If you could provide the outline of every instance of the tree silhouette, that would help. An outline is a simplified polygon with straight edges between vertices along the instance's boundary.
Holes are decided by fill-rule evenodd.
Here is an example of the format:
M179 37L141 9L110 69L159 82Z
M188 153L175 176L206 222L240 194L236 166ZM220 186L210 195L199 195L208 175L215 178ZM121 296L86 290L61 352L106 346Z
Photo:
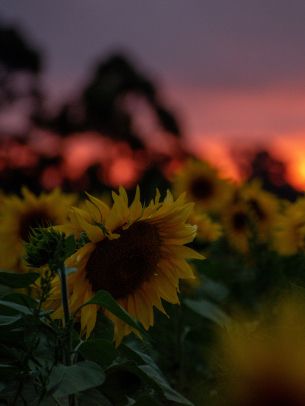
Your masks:
M28 103L32 103L34 110L41 100L41 93L39 87L38 77L41 70L41 57L38 51L25 40L20 32L13 27L0 25L0 111L8 107L17 101L26 98Z
M268 151L264 150L258 150L255 154L251 162L250 167L249 180L257 178L261 180L263 188L277 195L282 198L285 198L292 201L296 200L301 194L288 183L287 178L287 171L285 163L273 157Z
M114 54L104 61L100 62L82 92L78 101L64 104L56 116L52 117L47 112L43 115L36 117L36 123L41 126L46 127L64 136L68 135L74 132L96 131L117 141L125 141L134 149L144 148L143 138L134 124L134 117L124 102L127 96L131 95L142 99L148 106L163 131L177 137L181 135L180 127L173 113L166 107L161 99L154 83L137 69L124 55Z
M77 180L71 180L63 170L64 157L60 154L56 156L39 155L28 143L32 128L50 130L59 136L58 140L59 144L62 138L71 140L74 133L83 133L83 137L92 132L111 139L115 143L126 143L135 154L139 152L147 164L145 179L149 178L150 184L166 184L161 168L171 159L170 155L151 153L145 141L146 134L142 134L143 128L137 125L137 119L141 112L131 107L128 101L135 99L144 104L146 109L153 118L159 134L163 135L165 142L169 141L174 150L173 155L178 154L181 158L185 153L180 142L181 130L176 117L164 103L154 82L145 75L124 55L115 54L98 63L87 83L80 91L77 100L63 100L60 108L55 114L46 107L45 97L40 87L40 77L43 73L41 54L23 35L19 29L12 27L6 27L0 24L0 113L11 107L17 102L24 100L28 108L26 110L28 125L23 132L2 139L0 159L1 172L0 179L3 191L18 192L23 184L38 193L43 189L45 174L59 174L60 184L66 191L77 191L83 189L100 192L107 187L103 184L100 164L93 162ZM21 150L33 155L33 159L29 165L17 165L18 156L11 158L10 150ZM0 137L7 132L0 128ZM147 192L149 194L151 188L147 186ZM44 137L43 130L39 136ZM153 130L151 136L155 135Z

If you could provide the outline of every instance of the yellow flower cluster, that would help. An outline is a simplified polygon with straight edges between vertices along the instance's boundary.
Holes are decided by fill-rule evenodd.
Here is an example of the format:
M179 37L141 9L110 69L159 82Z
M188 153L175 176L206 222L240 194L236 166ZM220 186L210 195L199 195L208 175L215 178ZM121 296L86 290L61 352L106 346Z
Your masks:
M304 298L292 295L284 297L271 308L269 304L263 307L259 315L254 318L242 317L237 321L232 321L223 329L218 331L218 338L216 346L216 356L218 373L221 378L220 390L226 400L226 404L257 406L268 405L305 405L305 349L304 345L305 333Z
M67 221L67 215L71 205L76 204L76 196L64 194L58 189L56 189L50 193L43 193L39 196L34 195L27 188L23 188L21 192L21 196L3 196L0 205L0 268L2 269L23 272L27 269L24 260L25 251L24 248L24 242L28 242L30 236L33 229L40 227L56 226Z
M292 255L305 250L305 198L299 198L295 203L291 203L282 201L272 194L262 189L260 182L256 180L238 185L220 177L217 171L205 162L189 160L177 172L173 178L173 189L175 193L185 191L189 200L195 201L195 209L193 213L193 221L198 227L197 236L208 243L223 237L233 249L246 255L249 251L251 243L266 244L271 250L275 250L281 255Z
M69 299L72 312L76 312L80 307L79 317L83 334L89 337L94 327L100 310L114 323L116 342L120 342L124 336L132 332L132 328L107 311L93 305L82 307L98 290L106 290L136 319L147 329L154 324L154 307L164 312L162 300L172 303L178 303L179 279L195 278L189 259L202 259L203 257L187 245L193 242L197 234L197 244L203 251L220 239L226 250L237 251L247 256L253 245L263 244L281 255L292 255L305 251L305 197L294 203L283 202L264 190L258 181L238 185L220 177L217 171L208 164L200 161L190 160L174 175L172 186L173 196L169 190L162 201L159 191L153 200L146 206L141 203L139 187L131 203L124 188L120 188L118 193L113 192L111 198L101 199L88 195L86 201L81 201L74 195L67 195L58 190L36 196L24 187L20 196L6 196L1 193L0 210L0 268L17 272L28 271L24 259L24 243L28 241L33 229L40 227L52 227L68 236L72 235L77 239L86 234L88 242L67 259L67 266L77 268L76 272L68 275ZM59 278L54 278L49 304L54 310L54 317L61 317Z
M147 329L154 324L154 307L165 313L161 299L178 304L179 279L194 278L192 269L186 259L203 259L202 255L185 245L194 241L197 227L188 222L193 209L193 203L186 202L183 194L175 200L169 190L163 202L158 191L155 197L146 207L141 204L139 187L130 205L125 189L120 188L118 193L113 192L111 206L89 194L87 201L79 203L79 207L70 207L76 200L74 196L64 195L58 190L37 196L24 188L20 197L10 196L4 199L0 211L1 224L0 228L1 266L8 270L22 272L26 270L24 259L24 243L28 241L33 228L53 226L55 230L63 232L68 236L73 234L77 240L84 232L88 239L87 243L75 252L67 261L66 266L77 268L76 272L68 275L69 298L71 311L75 312L81 308L79 313L82 333L88 337L94 328L100 309L114 324L116 344L120 343L123 337L131 332L132 328L112 314L96 305L81 306L100 290L107 290L120 305L124 308ZM48 304L54 310L53 317L62 318L61 295L61 287L59 276L54 277Z

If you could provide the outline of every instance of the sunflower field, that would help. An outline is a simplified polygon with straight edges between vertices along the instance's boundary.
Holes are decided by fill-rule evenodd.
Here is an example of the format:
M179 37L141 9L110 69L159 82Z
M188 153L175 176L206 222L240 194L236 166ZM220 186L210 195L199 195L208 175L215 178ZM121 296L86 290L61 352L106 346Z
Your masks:
M264 190L258 180L237 184L220 176L217 170L205 162L189 159L172 174L168 190L154 190L150 198L142 198L140 186L131 191L121 187L109 194L67 194L58 189L36 195L24 186L18 195L1 193L0 200L0 405L130 406L191 405L226 406L305 405L305 198L301 197L294 202L283 200Z

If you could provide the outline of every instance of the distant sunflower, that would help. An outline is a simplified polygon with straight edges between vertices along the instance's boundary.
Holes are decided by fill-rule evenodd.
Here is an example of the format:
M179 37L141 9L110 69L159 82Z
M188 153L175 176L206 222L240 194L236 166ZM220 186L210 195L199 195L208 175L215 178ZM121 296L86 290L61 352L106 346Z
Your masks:
M153 306L164 312L161 298L174 304L179 302L177 291L179 287L179 279L194 277L191 268L186 261L187 258L202 259L202 255L183 245L192 242L196 233L196 226L186 223L193 207L193 203L185 203L183 195L175 201L169 191L164 201L160 203L160 196L157 192L156 198L146 207L142 207L140 200L140 193L138 188L134 199L129 207L125 189L120 188L119 193L113 193L114 205L110 208L99 200L90 195L85 209L73 209L70 217L71 223L61 227L61 231L78 236L81 232L85 232L91 241L77 251L68 261L67 266L75 266L78 272L69 275L70 301L71 310L75 311L96 292L102 289L107 291L133 316L147 329L154 324ZM88 337L95 326L97 313L100 309L94 304L82 308L80 312L81 331ZM132 328L104 309L104 314L113 321L116 344L120 343L123 337L131 332ZM54 281L53 294L57 296L59 287L58 281ZM54 317L60 317L61 312L59 308Z
M225 236L232 247L237 250L243 253L247 253L249 249L249 239L251 235L251 215L249 209L244 202L235 201L226 207L222 216L222 224Z
M284 212L279 216L274 233L274 247L279 254L284 255L292 255L305 250L305 198L300 198L296 203L290 204L285 208Z
M213 242L217 240L221 237L223 233L222 228L220 224L212 220L209 215L202 211L194 210L192 213L190 218L191 222L197 226L197 238L203 242Z
M14 196L9 196L4 198L0 207L0 266L2 269L13 270L18 272L22 272L26 269L23 258L25 252L23 243L28 242L32 229L40 227L46 227L61 224L66 221L66 216L71 205L75 203L75 196L62 194L57 188L50 193L43 193L37 197L26 188L22 188L22 197Z
M232 322L219 332L218 343L216 350L217 368L221 376L220 392L224 399L219 405L246 406L305 406L305 349L304 345L305 335L304 301L294 297L287 297L270 310L270 303L256 319L244 318L239 321Z
M206 162L201 161L189 160L185 164L176 174L173 180L173 189L176 195L186 192L188 200L195 202L196 206L208 211L217 212L224 206L230 197L231 193L231 184L223 179L220 178L216 169L211 166Z
M255 225L257 234L259 241L264 242L270 239L272 234L273 229L276 221L278 217L278 201L272 194L267 192L262 189L258 181L253 181L253 182L246 184L242 187L240 191L241 199L245 201L248 207L250 212L253 219L253 224Z

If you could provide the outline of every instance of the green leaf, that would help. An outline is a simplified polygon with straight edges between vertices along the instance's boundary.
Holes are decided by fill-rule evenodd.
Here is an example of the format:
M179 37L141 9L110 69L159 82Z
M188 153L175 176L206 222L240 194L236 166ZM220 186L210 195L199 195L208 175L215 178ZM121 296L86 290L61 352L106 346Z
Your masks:
M148 395L141 395L136 399L128 398L128 402L127 406L163 406L157 400Z
M36 281L40 275L38 274L40 273L21 273L5 272L1 271L0 274L0 284L3 285L13 288L23 288L27 287Z
M198 301L189 299L185 299L184 302L187 307L188 307L196 313L203 317L212 321L221 326L223 326L227 324L230 320L229 316L227 315L216 305L215 304L205 300L200 300Z
M155 386L161 391L163 395L166 399L177 403L182 405L189 406L193 406L193 404L183 396L172 388L165 379L162 375L160 370L156 367L149 365L140 365L136 367L144 374L146 380L156 385Z
M78 406L113 406L112 404L99 390L95 389L92 389L81 393L78 397Z
M120 352L124 354L125 355L127 359L132 360L138 364L147 364L155 366L156 365L153 359L147 354L142 351L142 348L140 349L136 342L129 342L131 343L122 344L120 347Z
M137 363L142 365L135 365L128 369L132 371L149 384L154 386L167 399L183 405L190 406L193 404L185 398L179 393L172 388L168 383L162 374L160 370L153 359L147 354L135 347L135 343L129 343L121 346L121 350L127 356ZM139 403L139 405L142 404L144 405L146 403Z
M12 316L0 315L0 327L6 327L10 326L14 324L18 321L22 319L22 316L19 314Z
M115 349L114 345L110 342L104 339L90 339L81 344L79 351L84 358L95 362L104 367L109 366L117 356L117 352Z
M5 364L0 364L0 379L5 381L15 377L16 379L18 372L19 374L19 369L13 365Z
M67 258L74 254L76 250L76 243L75 238L72 234L65 239L65 258Z
M29 296L22 293L18 293L14 292L12 293L6 294L2 299L6 301L13 302L17 304L19 304L29 308L36 308L38 301Z
M34 313L27 307L13 302L2 300L0 300L0 311L3 307L13 311L15 314L15 312L20 313L26 315L31 315Z
M216 301L221 302L225 300L228 296L229 292L226 286L218 282L216 282L209 278L203 276L202 281L202 291L207 297L207 295L212 299Z
M112 313L130 326L138 330L143 334L145 334L145 330L138 322L134 320L126 310L116 302L109 292L103 290L99 290L90 300L83 305L84 306L91 304L95 304L100 306L106 309Z
M53 394L56 399L99 386L105 381L105 375L101 367L96 363L89 361L83 361L71 366L59 365L55 366L50 374L49 383L47 388L48 392Z

